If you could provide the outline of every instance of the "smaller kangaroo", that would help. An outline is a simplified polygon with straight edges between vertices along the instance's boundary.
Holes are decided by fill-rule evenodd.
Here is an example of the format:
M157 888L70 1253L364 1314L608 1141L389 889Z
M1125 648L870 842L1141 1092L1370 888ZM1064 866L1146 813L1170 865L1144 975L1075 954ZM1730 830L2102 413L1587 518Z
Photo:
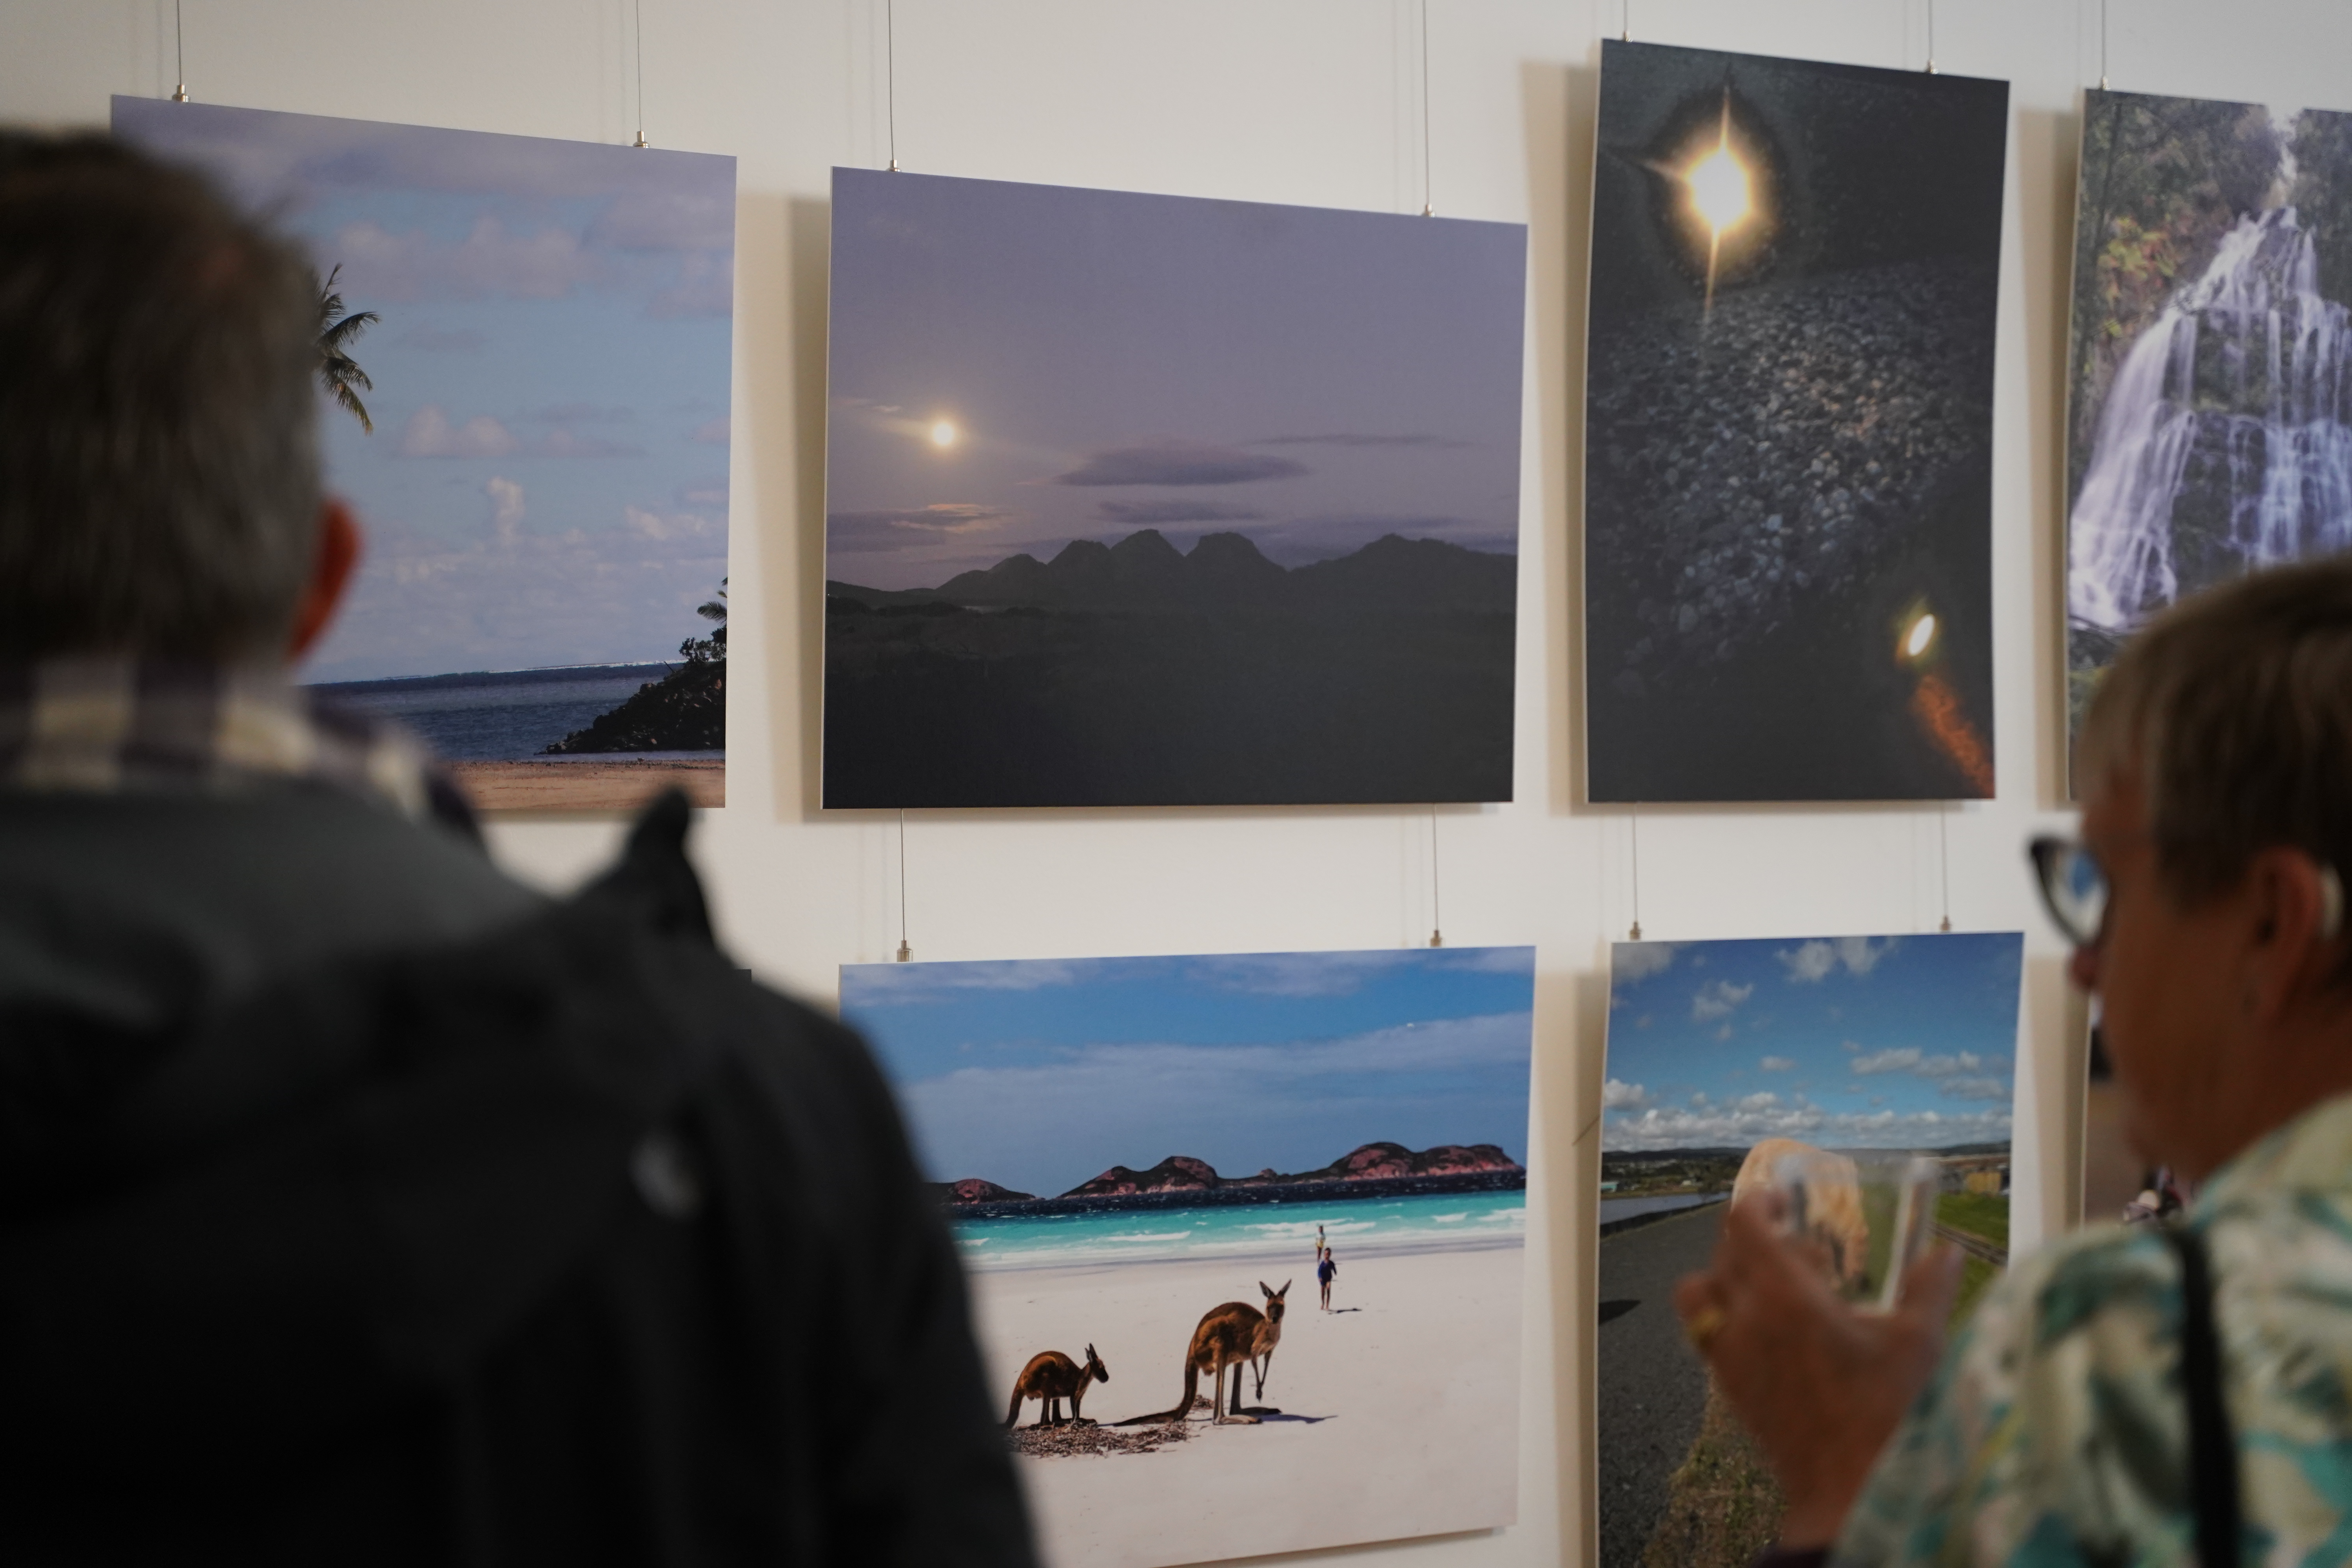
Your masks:
M1015 1426L1024 1399L1040 1400L1039 1427L1061 1425L1060 1402L1069 1400L1069 1420L1072 1425L1081 1424L1080 1407L1091 1382L1109 1382L1107 1369L1089 1342L1083 1366L1059 1351L1046 1351L1031 1358L1015 1381L1005 1426L1008 1431Z
M1257 1424L1258 1416L1241 1413L1242 1369L1269 1356L1279 1342L1289 1281L1278 1291L1259 1281L1265 1306L1264 1312L1243 1302L1226 1302L1211 1310L1198 1323L1187 1349L1183 1369L1183 1393L1178 1406L1160 1416L1138 1419L1182 1420L1189 1414L1202 1372L1210 1374L1215 1424ZM1224 1373L1229 1367L1234 1371L1230 1400L1226 1397Z

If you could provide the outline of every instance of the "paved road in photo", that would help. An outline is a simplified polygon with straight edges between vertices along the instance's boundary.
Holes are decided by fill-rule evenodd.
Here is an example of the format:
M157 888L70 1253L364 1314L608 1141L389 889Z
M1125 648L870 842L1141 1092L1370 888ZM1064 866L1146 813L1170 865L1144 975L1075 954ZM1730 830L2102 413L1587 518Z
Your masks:
M1681 1276L1703 1266L1713 1251L1725 1205L1718 1204L1601 1237L1599 1254L1600 1324L1597 1338L1598 1458L1601 1568L1636 1568L1668 1496L1668 1483L1698 1433L1706 1402L1706 1380L1701 1364L1685 1343L1672 1304L1672 1288Z

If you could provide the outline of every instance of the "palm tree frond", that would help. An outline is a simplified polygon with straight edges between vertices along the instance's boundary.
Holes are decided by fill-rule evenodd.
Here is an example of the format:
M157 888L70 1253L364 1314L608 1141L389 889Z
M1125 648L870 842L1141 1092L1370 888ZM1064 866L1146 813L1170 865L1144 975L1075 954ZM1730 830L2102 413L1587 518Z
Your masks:
M336 400L340 405L358 418L362 426L364 433L373 435L372 420L361 400L346 385L335 384L332 389Z

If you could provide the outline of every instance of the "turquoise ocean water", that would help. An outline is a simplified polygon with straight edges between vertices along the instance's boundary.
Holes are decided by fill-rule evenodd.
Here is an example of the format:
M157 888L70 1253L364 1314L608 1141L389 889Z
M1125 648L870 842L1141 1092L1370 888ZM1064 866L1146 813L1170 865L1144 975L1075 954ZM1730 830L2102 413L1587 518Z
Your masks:
M1350 1256L1524 1244L1526 1214L1524 1190L1340 1201L1302 1201L1196 1208L1155 1208L957 1221L952 1227L967 1268L981 1270L1228 1258L1297 1258L1302 1273L1311 1268L1318 1224L1342 1268Z

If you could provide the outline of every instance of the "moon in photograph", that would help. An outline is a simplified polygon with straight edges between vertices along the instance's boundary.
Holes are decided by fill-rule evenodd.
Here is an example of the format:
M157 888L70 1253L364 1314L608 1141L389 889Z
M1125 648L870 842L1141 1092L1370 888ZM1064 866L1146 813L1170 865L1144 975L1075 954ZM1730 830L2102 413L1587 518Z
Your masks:
M1750 180L1746 167L1728 145L1727 138L1695 163L1685 174L1695 208L1717 237L1744 222L1753 211Z

